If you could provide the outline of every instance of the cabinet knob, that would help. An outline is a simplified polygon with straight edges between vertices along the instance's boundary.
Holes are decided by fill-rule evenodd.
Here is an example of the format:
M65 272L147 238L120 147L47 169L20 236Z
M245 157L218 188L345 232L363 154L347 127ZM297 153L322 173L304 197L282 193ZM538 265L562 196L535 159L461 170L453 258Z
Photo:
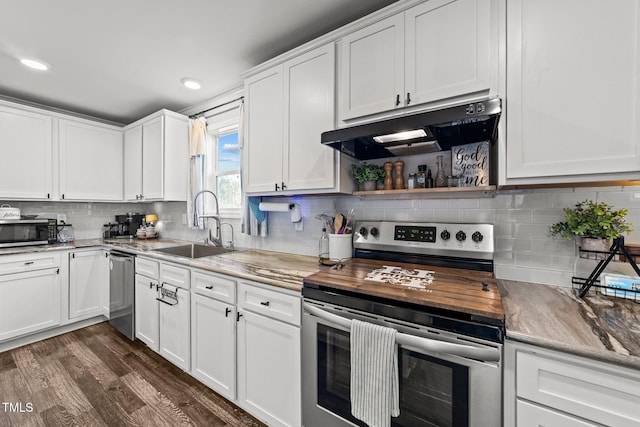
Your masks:
M275 191L279 191L279 187L277 183L275 185Z
M269 301L262 301L264 302L260 302L260 304L266 307L267 307L271 304L270 303Z
M395 105L398 106L400 105L400 96L401 95L397 94Z
M406 99L406 105L409 105L411 101L410 94L411 93L407 92Z
M207 286L204 287L209 290L213 289L213 285L209 285Z
M238 321L241 319L239 318L243 316L242 313L238 312L237 312L236 321Z
M225 310L225 317L229 317L228 316L231 312L232 310L231 309L227 307Z
M283 181L281 184L282 190L286 190L287 187Z

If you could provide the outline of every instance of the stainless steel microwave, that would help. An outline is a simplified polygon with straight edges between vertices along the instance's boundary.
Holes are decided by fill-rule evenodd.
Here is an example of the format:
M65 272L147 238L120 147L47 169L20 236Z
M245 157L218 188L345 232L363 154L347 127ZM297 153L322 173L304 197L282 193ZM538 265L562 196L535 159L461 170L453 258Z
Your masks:
M4 219L0 221L0 248L5 247L23 246L49 244L57 242L57 219Z

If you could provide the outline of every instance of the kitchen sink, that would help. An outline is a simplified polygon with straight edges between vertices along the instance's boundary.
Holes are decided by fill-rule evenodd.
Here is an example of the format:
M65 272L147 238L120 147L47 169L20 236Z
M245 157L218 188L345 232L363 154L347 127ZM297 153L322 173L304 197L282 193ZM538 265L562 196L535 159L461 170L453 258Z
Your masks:
M159 249L155 249L155 251L167 254L172 255L190 258L197 258L218 255L236 251L234 249L230 249L217 246L210 246L199 244L190 244L188 245L183 245L170 247Z

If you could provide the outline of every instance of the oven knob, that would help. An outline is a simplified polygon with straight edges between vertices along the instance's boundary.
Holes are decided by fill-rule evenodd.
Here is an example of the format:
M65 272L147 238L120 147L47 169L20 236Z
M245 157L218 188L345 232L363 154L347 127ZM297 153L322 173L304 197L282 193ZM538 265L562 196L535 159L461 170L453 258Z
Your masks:
M377 237L379 233L377 228L376 227L372 227L370 231L371 236L373 237Z
M478 243L482 242L483 240L483 235L478 231L477 231L472 234L472 238L473 242Z
M456 239L460 242L462 242L466 240L466 233L463 231L461 230L456 233Z
M359 234L363 236L364 237L366 237L368 232L366 228L367 227L361 227L359 230Z
M440 237L444 240L446 241L450 239L451 235L449 231L447 230L445 230L441 232Z

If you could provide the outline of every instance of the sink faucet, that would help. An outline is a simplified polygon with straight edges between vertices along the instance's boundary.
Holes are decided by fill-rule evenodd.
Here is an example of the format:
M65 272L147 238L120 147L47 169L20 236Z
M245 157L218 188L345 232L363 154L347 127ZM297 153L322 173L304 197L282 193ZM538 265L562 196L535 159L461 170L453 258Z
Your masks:
M205 244L211 243L216 246L222 246L221 232L220 227L220 217L218 200L216 194L209 190L202 190L197 193L194 198L193 204L194 216L194 225L199 225L200 218L211 218L215 219L216 223L216 237L211 237L211 229L207 226L209 234L208 241L209 242L205 241ZM211 194L214 198L216 206L216 211L215 215L198 215L197 202L198 198L202 193L207 193Z
M234 242L234 230L232 224L227 222L223 222L225 223L221 223L221 227L223 225L227 225L230 227L231 231L231 240L229 241L227 241L227 246L225 246L229 249L235 249Z

